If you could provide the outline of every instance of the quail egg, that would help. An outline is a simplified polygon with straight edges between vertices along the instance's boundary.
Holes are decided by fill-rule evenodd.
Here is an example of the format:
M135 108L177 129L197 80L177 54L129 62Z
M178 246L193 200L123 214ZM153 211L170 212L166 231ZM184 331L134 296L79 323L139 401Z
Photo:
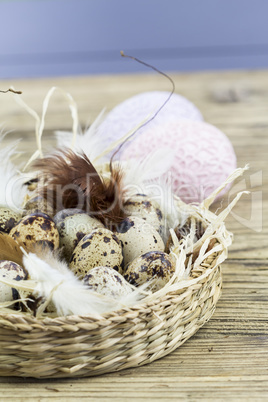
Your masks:
M96 219L91 217L85 213L74 213L76 214L64 216L66 217L61 220L57 219L59 223L56 224L60 237L60 246L63 251L63 257L68 261L69 261L74 250L77 245L82 238L86 235L91 233L95 229L104 227L102 223Z
M128 266L126 271L124 277L129 283L135 286L138 286L146 282L151 280L150 288L154 291L156 291L162 288L171 278L175 271L175 259L170 255L163 252L157 251L152 251L144 254L138 257L133 261Z
M71 216L77 214L85 214L87 213L83 210L78 208L66 208L56 213L56 214L53 218L53 220L56 224L57 225L63 221L67 216Z
M24 206L24 216L34 213L40 213L38 212L44 213L50 216L51 217L53 217L54 213L53 207L52 206L46 199L41 196L36 196L34 197L29 199Z
M55 224L51 218L47 215L42 213L34 213L36 214L31 214L21 219L17 225L11 230L10 234L13 239L17 241L20 245L24 247L29 251L34 250L35 244L46 245L51 249L57 249L59 246L59 234Z
M162 239L160 235L157 230L147 223L141 218L134 216L126 217L117 228L116 236L121 240L123 250L124 260L125 266L131 262L137 257L146 252L153 251L153 250L164 251L164 244Z
M99 228L94 230L89 234L83 237L74 250L70 260L69 268L78 276L83 278L88 272L90 270L95 267L102 266L113 268L120 273L122 272L123 256L121 244L116 235L107 229L105 228Z
M27 273L25 269L16 263L9 261L5 260L1 260L0 263L0 278L6 279L10 279L18 281L22 280L27 279ZM19 299L20 298L19 293L16 289L8 285L3 283L0 280L0 302L7 302Z
M14 211L7 207L3 207L5 206L1 207L0 208L0 231L2 232L9 233L11 230L17 223L21 218L21 215L20 215Z
M151 199L145 194L137 194L130 198L125 202L123 207L126 214L132 216L137 216L145 220L149 224L153 227L162 235L164 222L162 213L157 202Z
M121 274L113 269L108 267L104 267L100 266L101 267L96 267L90 270L83 280L83 283L87 286L92 290L96 292L109 297L116 298L130 294L133 290L129 283L127 282Z

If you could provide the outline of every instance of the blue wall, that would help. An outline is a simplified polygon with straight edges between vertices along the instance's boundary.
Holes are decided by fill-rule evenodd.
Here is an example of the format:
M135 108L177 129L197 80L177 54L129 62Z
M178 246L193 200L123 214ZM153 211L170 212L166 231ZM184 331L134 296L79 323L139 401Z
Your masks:
M144 67L120 57L119 51L123 49L127 53L134 55L166 71L244 68L264 68L268 66L268 0L40 0L16 1L0 1L0 78L103 73L146 71Z

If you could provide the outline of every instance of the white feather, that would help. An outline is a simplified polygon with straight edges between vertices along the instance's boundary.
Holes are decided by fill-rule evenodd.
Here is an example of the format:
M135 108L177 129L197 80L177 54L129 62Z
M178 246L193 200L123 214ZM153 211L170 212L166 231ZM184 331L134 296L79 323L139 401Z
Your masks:
M90 160L94 160L103 150L103 138L99 136L98 127L103 119L104 114L106 109L103 109L96 119L84 133L77 133L75 143L72 147L73 133L62 131L58 131L55 133L57 138L57 146L60 148L72 148L76 152L81 152L85 153Z
M71 146L73 135L73 133L72 132L62 131L56 131L55 133L57 141L57 147L61 149L62 148L70 148ZM78 138L82 135L81 133L77 133L77 140L78 142ZM75 150L76 148L76 143L75 145Z
M94 314L99 315L105 312L117 310L125 306L130 306L137 303L141 299L144 288L132 292L132 294L125 296L117 300L109 298L105 296L97 294L86 287L72 272L65 263L54 258L52 254L48 255L47 260L42 259L33 253L25 254L23 261L31 279L36 282L34 294L43 297L47 300L51 300L55 306L58 315L81 315Z
M148 154L146 158L142 160L136 159L130 159L132 160L121 162L124 169L123 186L127 192L129 196L138 193L148 193L148 188L151 188L159 179L159 178L169 174L171 168L175 157L175 151L167 147L162 147L162 148L152 152Z
M8 145L0 149L0 206L7 206L15 210L20 210L23 202L24 197L26 194L26 190L23 186L23 181L21 177L19 172L16 167L11 160L17 155L17 148L19 141L18 140L9 145ZM4 137L3 134L0 138L0 146Z

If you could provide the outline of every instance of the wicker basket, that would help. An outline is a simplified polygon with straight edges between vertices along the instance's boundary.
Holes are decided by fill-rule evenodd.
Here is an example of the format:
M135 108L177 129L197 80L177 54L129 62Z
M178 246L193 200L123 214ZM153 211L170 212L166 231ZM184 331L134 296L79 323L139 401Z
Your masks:
M227 256L227 249L231 242L232 235L225 229L224 220L243 193L238 194L228 207L217 216L209 211L209 207L224 187L243 174L247 167L234 171L224 183L199 205L190 207L177 198L178 206L186 211L188 217L203 223L205 228L211 228L211 233L202 235L200 249L190 248L185 255L194 264L189 277L180 282L180 278L174 274L175 281L167 284L161 291L144 298L144 300L131 307L105 313L100 316L92 315L36 318L30 314L6 309L0 309L0 375L42 378L77 377L92 376L147 364L172 352L188 339L211 318L221 293L222 278L220 266ZM71 97L67 94L74 121L74 138L77 119L75 105ZM104 176L110 172L110 163L97 170ZM54 87L48 93L44 101L45 106L56 88ZM42 128L39 119L37 123L39 130L39 147L41 143ZM186 258L181 265L186 270ZM44 106L42 120L45 116L46 107ZM116 143L106 153L121 143ZM26 109L32 113L27 105Z
M0 311L0 375L42 378L81 377L98 375L147 364L170 353L181 345L211 318L221 293L222 279L220 264L227 258L227 251L232 241L232 234L226 230L224 220L243 193L239 193L226 209L217 216L208 210L217 193L216 192L200 205L188 205L177 199L178 207L197 223L201 221L206 229L203 235L195 244L201 243L199 248L190 248L191 253L185 251L184 256L188 258L183 260L183 270L191 262L190 276L181 281L176 274L166 286L159 291L148 296L133 306L102 314L101 316L93 315L82 316L72 315L54 318L50 317L36 318L27 313ZM238 169L226 182L230 182L244 172Z
M199 205L187 205L177 199L178 207L183 209L190 218L203 223L207 229L200 239L201 243L199 251L191 253L195 260L188 279L181 281L177 278L170 284L131 307L126 307L119 310L105 313L100 316L92 315L36 318L29 314L12 312L7 313L0 310L0 375L42 378L77 377L93 376L147 364L170 353L181 345L211 318L221 293L222 279L220 266L227 257L227 250L232 242L232 234L226 230L224 220L243 193L239 193L227 208L217 216L208 209L215 197L216 192L203 203ZM242 174L244 170L239 169L229 178L227 183ZM186 259L182 265L185 269ZM185 257L190 255L185 252Z
M149 303L104 314L102 319L97 319L91 316L82 317L78 316L71 316L38 320L32 317L13 314L0 315L0 376L17 376L43 378L72 377L92 376L146 364L167 355L182 344L210 319L214 311L221 292L222 277L220 267L214 264L218 256L215 252L199 268L199 274L191 286L172 292L168 292L159 299L155 299Z

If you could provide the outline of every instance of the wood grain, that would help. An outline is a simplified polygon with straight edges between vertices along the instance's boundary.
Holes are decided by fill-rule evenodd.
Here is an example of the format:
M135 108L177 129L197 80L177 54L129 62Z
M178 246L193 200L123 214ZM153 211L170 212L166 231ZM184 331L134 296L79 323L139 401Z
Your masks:
M178 92L187 97L199 107L206 120L222 129L233 143L240 167L250 162L250 169L239 183L237 188L250 189L253 193L243 197L227 220L227 228L234 233L234 242L230 249L229 258L224 265L224 288L214 316L197 334L169 356L146 366L88 379L39 381L31 379L0 378L0 401L46 401L50 400L69 401L78 399L100 401L164 401L173 400L202 401L268 401L268 367L267 363L268 343L268 252L267 244L268 232L268 172L267 163L268 141L268 71L236 71L220 73L172 74ZM23 91L24 99L40 113L45 92L53 85L57 85L69 91L77 101L82 127L87 125L90 116L92 121L103 107L111 108L128 97L147 90L168 90L169 86L166 81L153 74L138 75L86 77L0 82L0 89L6 89L12 84ZM0 97L1 119L7 129L15 130L8 138L22 137L21 150L25 152L24 158L29 157L35 148L33 126L33 120L15 104L10 93ZM70 129L71 119L65 102L58 93L53 99L48 111L44 136L44 146L48 148L54 145L53 133L55 129ZM248 90L248 96L243 102L229 103L217 103L212 93L218 86L230 88L239 85ZM221 210L232 196L232 189L221 202L213 206L214 210ZM251 181L254 174L261 178L256 185Z

